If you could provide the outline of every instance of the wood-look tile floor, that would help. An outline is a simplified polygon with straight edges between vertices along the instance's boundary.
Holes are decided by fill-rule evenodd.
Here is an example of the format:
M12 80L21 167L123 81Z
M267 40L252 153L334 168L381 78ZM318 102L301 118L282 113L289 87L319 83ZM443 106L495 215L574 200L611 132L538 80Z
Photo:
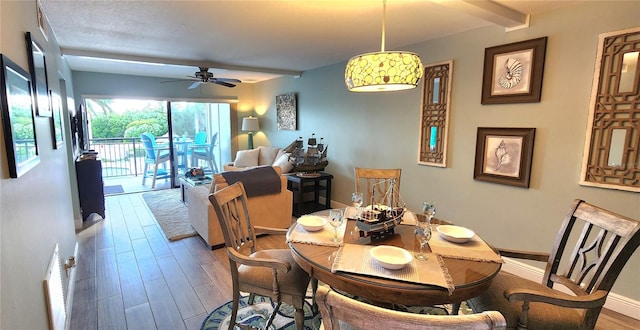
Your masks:
M209 312L232 298L231 280L228 261L224 249L210 250L201 238L196 236L173 242L167 240L139 193L110 196L106 198L106 219L98 222L77 234L79 249L75 287L70 325L71 330L109 329L200 329L200 325ZM600 316L596 329L600 330L617 329L640 329L640 321L606 310ZM277 236L267 236L258 239L260 245L265 248L286 247L284 239Z

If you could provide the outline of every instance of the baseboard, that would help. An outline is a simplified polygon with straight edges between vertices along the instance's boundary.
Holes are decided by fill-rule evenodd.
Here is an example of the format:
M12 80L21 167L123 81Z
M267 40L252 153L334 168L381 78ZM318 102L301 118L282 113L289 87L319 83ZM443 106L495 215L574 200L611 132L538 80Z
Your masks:
M67 317L66 319L65 330L69 330L70 328L71 315L73 303L73 299L75 287L75 281L77 264L76 263L76 267L68 268L69 276L68 287L65 308L66 306L66 313ZM79 261L78 256L79 248L79 244L76 242L73 255L77 263L78 261Z
M640 301L636 300L614 293L610 293L607 298L604 307L632 318L637 319L640 314ZM502 267L503 271L537 282L541 282L544 272L543 270L516 260L509 258L504 258L505 262Z

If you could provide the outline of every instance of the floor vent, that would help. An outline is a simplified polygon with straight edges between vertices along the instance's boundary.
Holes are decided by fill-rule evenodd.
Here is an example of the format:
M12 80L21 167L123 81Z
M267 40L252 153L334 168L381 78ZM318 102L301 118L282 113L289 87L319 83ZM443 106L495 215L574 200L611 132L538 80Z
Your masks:
M56 244L55 249L48 266L45 278L43 282L48 313L49 323L49 328L53 330L65 330L66 314L63 289L61 266L59 256L58 244Z

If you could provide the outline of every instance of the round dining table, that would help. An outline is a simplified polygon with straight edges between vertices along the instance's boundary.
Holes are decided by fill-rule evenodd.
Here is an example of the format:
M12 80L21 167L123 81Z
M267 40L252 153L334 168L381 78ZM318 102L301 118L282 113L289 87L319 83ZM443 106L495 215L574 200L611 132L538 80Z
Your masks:
M412 306L429 306L453 303L458 303L478 295L488 288L492 280L500 270L502 264L488 262L443 258L445 264L453 281L455 288L450 295L446 288L433 285L420 284L404 281L340 271L333 273L331 269L338 250L336 246L326 246L303 243L289 242L289 246L296 262L312 277L330 286L336 290L367 299L378 304L402 304ZM384 239L376 240L369 238L361 238L353 234L356 221L348 220L345 231L344 243L374 245L390 245L403 248L413 253L419 249L419 244L414 235L414 225L400 225L395 228L395 233ZM446 223L433 218L432 224ZM298 224L294 223L289 229L289 235Z

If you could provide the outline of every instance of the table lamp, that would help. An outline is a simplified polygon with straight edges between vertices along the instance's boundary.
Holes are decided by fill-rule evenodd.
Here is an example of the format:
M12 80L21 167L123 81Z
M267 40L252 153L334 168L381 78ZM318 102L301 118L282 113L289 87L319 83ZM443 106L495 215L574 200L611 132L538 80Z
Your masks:
M253 143L253 132L259 130L259 123L258 118L250 116L251 117L245 117L243 118L241 130L244 131L248 131L248 149L252 149L254 148Z

